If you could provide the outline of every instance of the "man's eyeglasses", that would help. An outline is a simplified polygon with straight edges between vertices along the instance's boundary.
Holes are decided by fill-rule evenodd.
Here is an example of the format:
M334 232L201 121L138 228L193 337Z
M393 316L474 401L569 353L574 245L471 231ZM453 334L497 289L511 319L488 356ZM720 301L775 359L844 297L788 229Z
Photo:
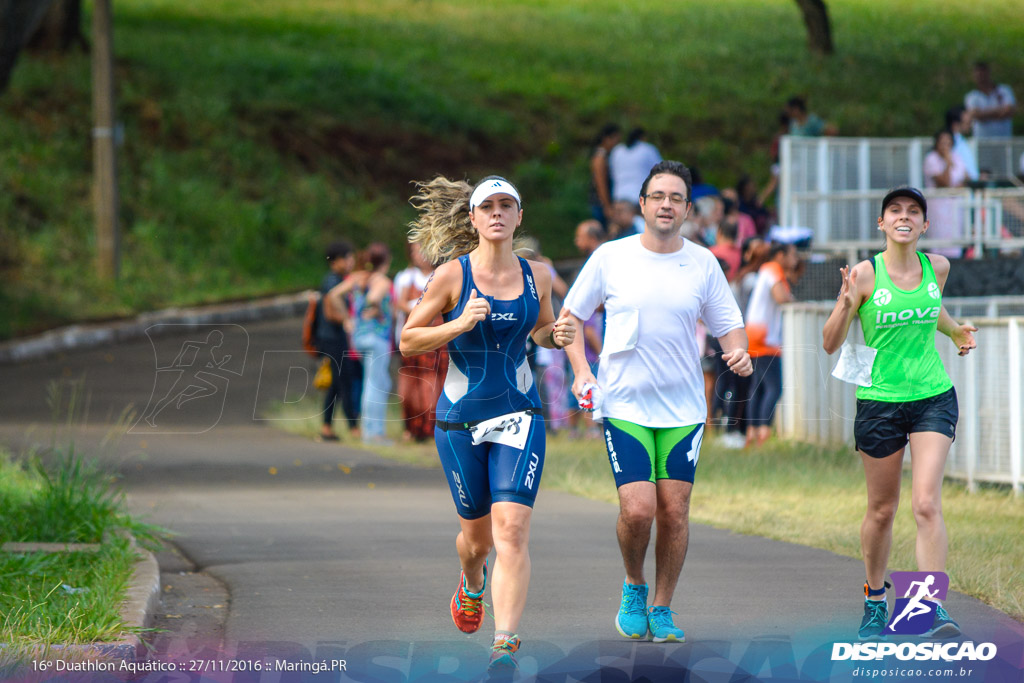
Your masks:
M687 199L682 194L678 193L667 194L663 192L655 192L644 195L644 197L649 200L659 204L664 201L667 197L673 205L683 205L687 203Z

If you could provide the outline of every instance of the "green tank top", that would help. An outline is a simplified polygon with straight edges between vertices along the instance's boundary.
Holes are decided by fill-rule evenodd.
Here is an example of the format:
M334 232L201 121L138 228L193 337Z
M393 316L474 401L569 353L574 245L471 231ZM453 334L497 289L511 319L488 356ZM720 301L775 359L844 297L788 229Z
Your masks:
M942 303L941 292L929 259L925 254L918 252L923 271L922 280L916 289L908 291L897 288L888 276L882 254L875 255L875 285L871 298L863 303L858 312L866 345L878 350L872 368L872 386L857 388L856 398L887 402L904 402L924 399L946 392L952 385L936 349L935 336Z

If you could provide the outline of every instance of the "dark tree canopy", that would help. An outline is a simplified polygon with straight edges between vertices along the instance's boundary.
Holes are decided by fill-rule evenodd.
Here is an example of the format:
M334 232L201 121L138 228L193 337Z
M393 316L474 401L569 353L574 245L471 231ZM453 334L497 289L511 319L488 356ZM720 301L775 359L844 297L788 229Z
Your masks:
M87 46L86 40L81 30L81 0L51 0L49 7L29 41L28 46L32 50L55 51L66 52L77 44L83 48Z
M37 49L67 51L75 42L85 47L85 39L81 32L81 0L0 0L0 94L6 89L21 50L28 45Z

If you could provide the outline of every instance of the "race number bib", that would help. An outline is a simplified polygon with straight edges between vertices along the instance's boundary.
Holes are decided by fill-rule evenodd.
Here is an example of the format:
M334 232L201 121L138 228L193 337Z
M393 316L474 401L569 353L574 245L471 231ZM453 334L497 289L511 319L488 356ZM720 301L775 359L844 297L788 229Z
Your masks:
M526 412L517 412L496 417L479 423L469 429L474 446L483 442L491 442L509 446L520 450L524 448L528 437L533 416Z

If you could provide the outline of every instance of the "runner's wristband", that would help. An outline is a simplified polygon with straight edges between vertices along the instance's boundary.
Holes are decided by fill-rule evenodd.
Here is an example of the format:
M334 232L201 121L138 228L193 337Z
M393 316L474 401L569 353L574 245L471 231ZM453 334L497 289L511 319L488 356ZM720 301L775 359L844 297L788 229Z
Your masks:
M565 348L560 345L555 341L554 334L554 328L553 326L549 334L549 338L553 347L553 348L560 349Z

